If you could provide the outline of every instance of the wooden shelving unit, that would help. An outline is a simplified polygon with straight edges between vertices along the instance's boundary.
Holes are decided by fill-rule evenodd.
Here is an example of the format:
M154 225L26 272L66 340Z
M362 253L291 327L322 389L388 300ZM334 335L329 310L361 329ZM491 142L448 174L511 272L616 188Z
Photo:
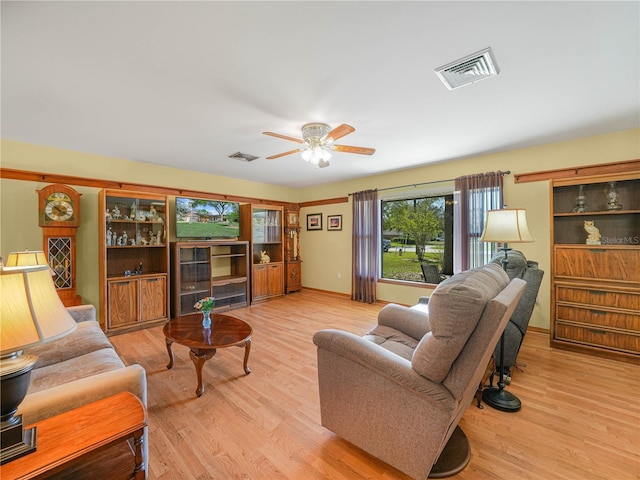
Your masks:
M171 242L171 249L172 268L171 277L171 287L172 295L171 308L172 316L176 317L195 312L194 305L198 300L207 296L213 296L215 300L214 312L219 312L249 305L249 246L247 241L196 241L194 242Z
M285 226L284 230L285 250L285 257L284 261L285 265L285 293L290 293L301 290L302 286L302 261L300 255L300 233L299 208L285 208Z
M283 208L278 206L272 206L248 204L242 204L240 208L241 235L243 239L250 242L251 260L251 301L254 302L277 296L284 295L284 266L283 225L282 221L283 213ZM267 263L263 253L270 259Z
M166 196L162 195L114 190L102 190L99 198L100 226L100 258L99 265L100 287L100 323L106 333L118 333L161 323L168 319L169 306L168 285L169 259L167 213Z
M606 175L552 181L550 190L553 209L551 225L552 306L551 335L551 346L589 353L640 364L640 172Z

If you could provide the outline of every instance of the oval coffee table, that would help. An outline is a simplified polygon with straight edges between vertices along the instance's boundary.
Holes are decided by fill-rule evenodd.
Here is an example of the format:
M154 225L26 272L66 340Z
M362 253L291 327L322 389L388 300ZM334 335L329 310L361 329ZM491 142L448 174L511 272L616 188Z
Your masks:
M196 394L199 398L204 391L202 376L202 371L205 361L213 357L216 353L217 349L232 346L245 347L245 351L243 368L246 374L252 372L247 365L251 344L252 327L245 322L227 315L217 314L211 314L212 323L210 328L202 328L202 315L197 313L171 319L164 327L163 332L166 338L166 345L170 360L166 368L171 370L174 360L172 346L174 342L190 348L190 357L195 365L198 383Z

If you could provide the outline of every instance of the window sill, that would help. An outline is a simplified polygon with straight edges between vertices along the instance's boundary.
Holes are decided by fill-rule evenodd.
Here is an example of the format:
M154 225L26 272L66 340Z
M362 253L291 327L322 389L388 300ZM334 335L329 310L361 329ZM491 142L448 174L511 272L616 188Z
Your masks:
M436 284L421 282L417 282L411 281L390 279L384 278L379 278L377 283L381 283L397 285L414 287L423 288L431 290L436 289L434 288L438 285Z

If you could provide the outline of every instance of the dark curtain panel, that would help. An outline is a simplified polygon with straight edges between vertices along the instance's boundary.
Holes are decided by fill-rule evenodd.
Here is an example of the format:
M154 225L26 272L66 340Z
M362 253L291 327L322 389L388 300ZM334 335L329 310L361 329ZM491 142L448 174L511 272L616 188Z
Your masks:
M503 172L499 171L459 177L455 179L454 206L454 269L456 273L480 266L489 262L494 248L494 243L479 242L483 231L487 210L495 210L503 208Z
M352 300L369 303L376 303L376 287L378 275L378 268L379 206L377 190L368 190L353 194L353 204L352 209L353 213L352 262Z

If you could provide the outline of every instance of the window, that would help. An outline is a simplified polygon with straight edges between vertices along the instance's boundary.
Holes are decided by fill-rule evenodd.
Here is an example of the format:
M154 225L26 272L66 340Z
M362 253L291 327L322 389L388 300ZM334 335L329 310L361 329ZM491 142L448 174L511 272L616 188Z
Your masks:
M381 239L380 246L381 264L381 278L386 279L420 282L437 283L448 274L452 274L453 264L453 194L440 194L416 197L381 200Z

